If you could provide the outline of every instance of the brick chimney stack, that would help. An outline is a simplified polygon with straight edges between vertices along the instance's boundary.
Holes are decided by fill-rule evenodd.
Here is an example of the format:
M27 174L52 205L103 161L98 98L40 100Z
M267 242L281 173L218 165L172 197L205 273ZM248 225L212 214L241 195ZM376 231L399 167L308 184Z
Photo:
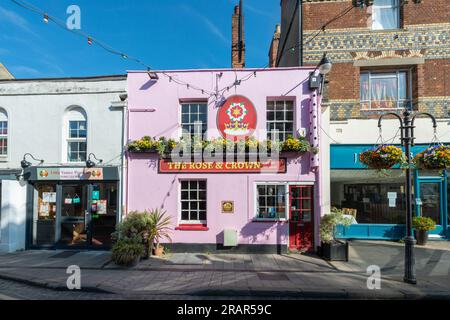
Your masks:
M270 47L269 54L269 64L270 68L277 67L277 60L279 44L281 33L281 28L279 24L277 24L276 27Z
M232 53L231 51L232 68L245 68L245 48L244 25L244 21L242 3L243 1L241 0L239 5L235 6L234 10L234 14L232 16Z

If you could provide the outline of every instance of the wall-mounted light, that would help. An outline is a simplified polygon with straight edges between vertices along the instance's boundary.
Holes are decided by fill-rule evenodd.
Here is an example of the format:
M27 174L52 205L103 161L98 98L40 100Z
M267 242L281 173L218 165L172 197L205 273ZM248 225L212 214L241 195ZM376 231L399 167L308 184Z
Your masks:
M95 155L96 154L90 153L88 156L88 158L86 162L86 167L90 168L94 167L98 164L100 164L104 161L102 159L98 159ZM95 162L91 160L91 155L95 160L99 161L96 163Z
M321 75L325 75L329 73L330 72L332 68L332 64L328 57L327 56L325 52L320 62L319 63L318 68L319 72Z
M23 160L21 162L21 166L24 170L32 165L32 163L26 160L27 155L28 156L32 158L33 160L41 162L38 164L42 164L44 161L45 160L35 158L32 154L28 153L27 153L23 156Z
M148 69L147 73L150 79L153 80L158 80L159 78L160 77L156 74L158 73L152 72L149 70Z

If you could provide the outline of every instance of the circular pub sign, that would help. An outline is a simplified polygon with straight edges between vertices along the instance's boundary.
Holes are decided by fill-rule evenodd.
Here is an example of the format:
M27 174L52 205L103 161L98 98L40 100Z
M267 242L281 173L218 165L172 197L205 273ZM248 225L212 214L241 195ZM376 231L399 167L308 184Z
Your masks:
M255 108L252 102L246 97L238 95L235 95L228 98L220 108L217 115L217 123L218 129L224 138L231 140L237 140L244 139L252 135L252 134L256 128L257 120L257 116Z

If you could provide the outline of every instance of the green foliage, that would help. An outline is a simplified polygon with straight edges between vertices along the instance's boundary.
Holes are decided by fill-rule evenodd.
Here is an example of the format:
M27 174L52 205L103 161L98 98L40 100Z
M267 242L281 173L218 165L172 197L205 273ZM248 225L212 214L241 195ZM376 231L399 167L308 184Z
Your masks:
M305 153L311 150L311 146L309 142L304 138L303 137L299 138L295 138L291 135L289 135L286 140L282 143L281 151L290 152L294 152Z
M413 228L419 231L425 231L434 230L436 227L434 220L428 217L414 217L412 222Z
M150 256L154 245L158 246L160 241L164 239L171 241L170 232L171 219L165 212L158 209L152 209L154 210L140 212L136 211L130 212L116 227L116 231L112 234L113 240L118 242L123 241L130 243L139 243L146 247L147 256Z
M144 246L142 243L135 240L121 239L115 243L112 249L112 261L119 265L128 266L132 265L136 262L143 256L144 252Z
M344 216L341 210L336 208L332 208L331 212L321 217L320 229L320 233L321 241L327 243L332 243L335 239L335 226L340 225L349 226L351 223L351 219Z

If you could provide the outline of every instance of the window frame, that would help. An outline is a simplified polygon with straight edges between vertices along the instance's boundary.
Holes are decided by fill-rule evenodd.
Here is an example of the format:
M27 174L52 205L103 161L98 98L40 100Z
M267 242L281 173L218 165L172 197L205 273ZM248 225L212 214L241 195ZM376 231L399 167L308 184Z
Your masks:
M183 110L183 106L186 105L198 105L200 108L200 104L205 106L205 113L206 121L204 124L202 121L202 140L203 140L207 139L208 125L208 102L206 101L199 101L193 100L191 101L180 101L179 106L179 125L180 123L179 137L182 138L183 136L183 126L186 125L191 126L195 126L195 122L193 123L190 122L191 112L189 106L189 123L183 123ZM197 111L196 115L200 115L200 111ZM190 137L194 137L193 133ZM205 128L204 133L203 131L203 127Z
M208 186L207 179L202 179L189 178L185 179L179 179L178 183L179 187L178 198L178 225L202 225L206 226L208 219ZM191 181L199 182L201 181L205 182L205 190L206 195L204 200L196 199L197 205L201 202L205 201L205 220L198 219L196 220L190 220L191 208L188 209L189 220L182 219L182 211L184 211L182 205L183 201L192 202L190 198L187 200L183 200L182 195L183 190L182 185L183 182L193 182ZM204 189L196 189L198 195L198 191L199 191ZM199 210L201 209L197 209L198 215L200 215ZM189 186L188 192L190 192L190 188Z
M284 139L279 139L280 142L284 142L289 134L290 135L295 136L296 128L296 116L295 99L275 99L271 100L266 100L266 137L268 140L272 140L272 132L277 132L276 128L274 131L269 130L269 125L272 124L276 125L278 123L282 123L285 129L286 124L290 122L292 123L292 133L288 133L286 130L282 131L278 131L280 136L282 134L284 135ZM283 103L283 120L276 120L277 107L277 103ZM287 112L289 112L286 107L288 102L292 103L292 120L287 120ZM274 120L269 120L269 103L273 103Z
M285 222L289 221L290 206L289 191L289 186L293 185L296 186L314 186L314 182L291 182L269 181L255 181L253 187L254 197L253 195L254 206L252 220L254 222L271 222L276 221ZM259 208L259 201L258 186L261 185L281 185L285 186L285 217L283 218L276 217L276 218L258 218ZM313 199L314 199L315 188L313 188ZM312 206L315 207L315 202L313 201Z
M399 110L404 109L404 104L408 105L408 108L411 109L412 93L412 74L411 69L401 68L403 69L378 69L360 70L359 97L361 110L367 111L386 110ZM395 100L396 106L395 108L372 108L372 95L371 91L372 79L378 76L373 77L373 74L395 74L397 81L397 99ZM368 100L362 100L361 79L363 74L368 74ZM406 77L406 99L399 99L400 95L400 73L405 73ZM362 104L368 104L369 108L364 108ZM383 76L379 76L378 78L383 78ZM391 77L394 78L394 76Z
M5 118L5 119L0 118L0 124L5 123L6 123L6 134L1 133L1 130L0 133L0 139L5 139L6 141L6 151L5 153L1 153L0 151L0 160L5 160L8 158L9 152L9 120L6 114L4 114ZM3 126L0 126L1 129L3 129ZM2 149L0 146L0 150Z
M400 29L401 25L401 11L400 13L401 8L400 1L398 0L392 0L396 2L392 5L377 5L375 0L372 6L371 25L371 29L380 31L387 30L393 30ZM396 27L392 28L374 28L374 23L376 20L376 18L380 19L382 17L375 14L375 9L383 10L384 9L391 9L396 10ZM381 25L380 21L379 24Z
M87 124L87 120L80 120L70 119L71 118L67 119L66 138L66 158L68 163L83 163L87 160L81 161L73 161L70 159L69 152L69 147L70 143L85 143L86 147L86 160L87 158L88 151L87 142L88 131ZM77 129L79 132L79 124L80 122L84 122L86 129L85 128L86 133L86 137L78 137L74 138L70 136L71 130L71 122L77 122L78 124L78 129ZM77 153L80 154L80 152L78 149Z

